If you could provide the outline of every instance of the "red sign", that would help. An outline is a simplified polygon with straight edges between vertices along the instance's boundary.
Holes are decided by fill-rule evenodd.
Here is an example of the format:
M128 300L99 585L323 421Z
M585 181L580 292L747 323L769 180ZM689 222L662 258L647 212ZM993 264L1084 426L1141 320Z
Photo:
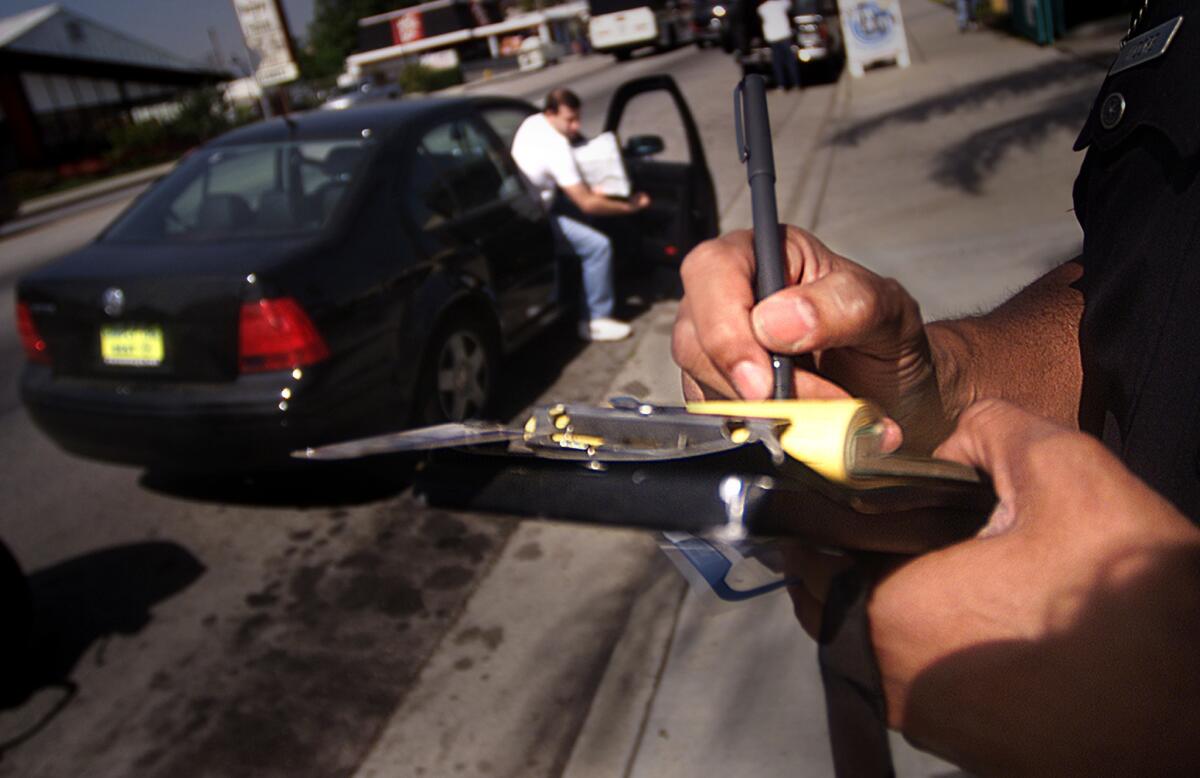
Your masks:
M394 44L405 44L417 41L424 37L424 29L421 13L417 11L411 11L403 14L392 21L392 35Z

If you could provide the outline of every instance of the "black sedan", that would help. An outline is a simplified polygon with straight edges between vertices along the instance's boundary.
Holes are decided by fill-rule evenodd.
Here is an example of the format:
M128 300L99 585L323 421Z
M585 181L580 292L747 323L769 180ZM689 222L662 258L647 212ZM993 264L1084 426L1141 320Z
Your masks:
M251 469L285 463L292 449L422 423L485 415L497 391L503 354L573 310L578 296L578 263L556 239L546 212L508 154L508 143L519 122L537 109L525 102L501 97L423 98L274 119L233 131L196 151L115 220L92 244L22 278L17 287L18 330L27 356L20 396L36 424L68 452L151 468L184 470ZM655 207L639 215L638 241L661 260L675 262L692 244L717 232L713 189L695 124L674 82L665 76L625 84L610 108L608 125L617 127L625 100L661 88L675 97L692 149L690 165L629 158L634 184L655 197ZM655 148L642 137L636 148Z

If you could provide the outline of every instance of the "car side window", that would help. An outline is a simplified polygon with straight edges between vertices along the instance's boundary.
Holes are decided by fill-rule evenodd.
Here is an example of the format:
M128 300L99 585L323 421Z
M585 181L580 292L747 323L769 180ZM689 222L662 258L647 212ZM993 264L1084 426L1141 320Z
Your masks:
M422 231L431 231L447 223L456 217L458 208L450 191L448 181L453 162L451 158L435 151L445 145L440 135L449 132L449 125L432 130L415 148L409 166L404 194L406 208L415 225Z
M497 148L492 140L470 120L457 120L434 127L423 136L412 154L405 194L406 207L415 224L422 230L432 230L447 222L471 215L475 211L503 201L520 190L521 184L511 160Z

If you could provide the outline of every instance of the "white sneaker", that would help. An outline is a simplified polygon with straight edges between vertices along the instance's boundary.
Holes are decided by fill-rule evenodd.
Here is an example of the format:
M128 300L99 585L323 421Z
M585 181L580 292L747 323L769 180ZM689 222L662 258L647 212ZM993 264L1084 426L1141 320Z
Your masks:
M618 341L629 337L632 333L632 327L628 324L609 317L601 317L585 322L580 322L578 329L580 338L589 341Z

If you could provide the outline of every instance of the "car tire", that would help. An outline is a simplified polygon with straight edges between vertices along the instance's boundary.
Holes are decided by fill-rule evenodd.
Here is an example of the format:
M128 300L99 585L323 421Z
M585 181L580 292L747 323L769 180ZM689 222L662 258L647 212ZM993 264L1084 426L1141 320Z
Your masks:
M614 56L618 62L625 62L631 59L632 53L630 50L619 50L614 52Z
M429 425L474 418L485 418L494 403L499 376L499 349L494 327L487 326L477 317L451 313L430 340L416 398L415 421L418 425Z

